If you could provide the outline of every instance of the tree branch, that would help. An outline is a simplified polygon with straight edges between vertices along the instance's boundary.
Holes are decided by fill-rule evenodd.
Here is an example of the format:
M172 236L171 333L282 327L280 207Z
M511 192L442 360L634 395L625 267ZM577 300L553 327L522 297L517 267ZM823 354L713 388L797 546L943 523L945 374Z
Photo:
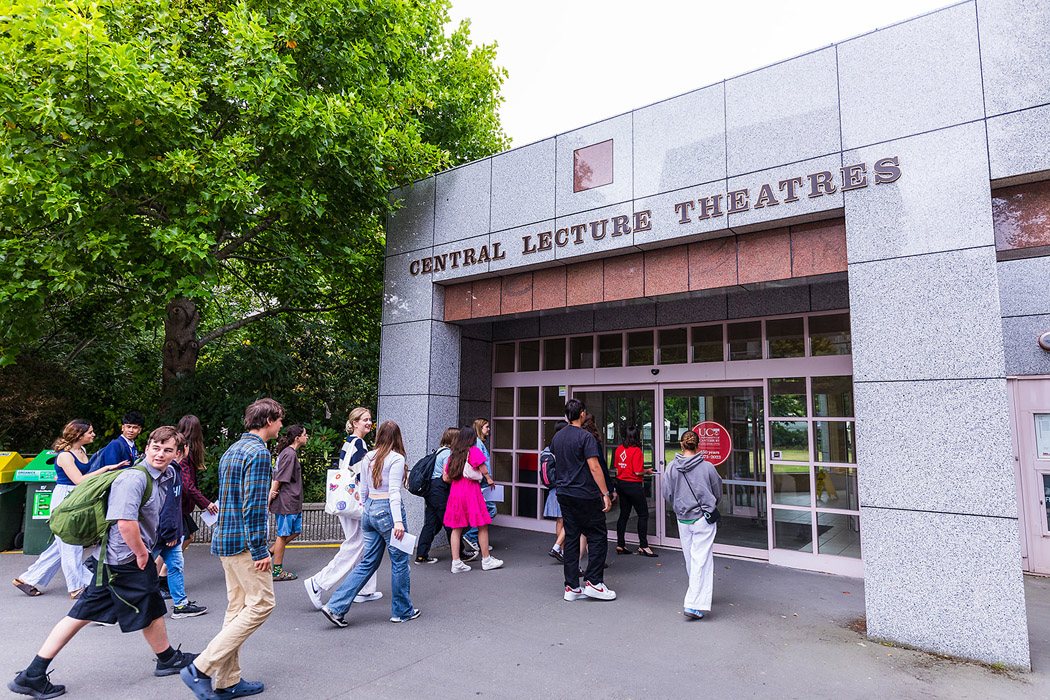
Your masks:
M264 219L247 233L239 237L234 238L224 245L216 252L215 256L217 260L222 261L231 255L235 250L271 228L277 220L278 217L272 216Z
M224 335L259 320L284 313L297 313L308 314L329 312L349 308L364 300L358 299L356 300L324 307L302 307L280 306L251 314L242 319L222 326L206 334L198 339L198 346L202 347Z

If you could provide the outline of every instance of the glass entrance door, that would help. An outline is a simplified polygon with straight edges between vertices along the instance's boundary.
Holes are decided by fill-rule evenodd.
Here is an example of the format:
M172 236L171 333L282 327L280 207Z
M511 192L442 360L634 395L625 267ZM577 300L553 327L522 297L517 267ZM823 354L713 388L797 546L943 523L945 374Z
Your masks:
M731 438L732 446L716 469L723 480L723 496L718 506L722 516L716 537L716 551L735 552L754 557L769 549L767 518L767 482L765 456L763 390L761 386L686 388L666 388L662 390L662 459L659 469L662 473L669 466L680 449L680 435L707 420L723 427ZM664 503L662 529L666 543L679 545L677 520L672 509Z

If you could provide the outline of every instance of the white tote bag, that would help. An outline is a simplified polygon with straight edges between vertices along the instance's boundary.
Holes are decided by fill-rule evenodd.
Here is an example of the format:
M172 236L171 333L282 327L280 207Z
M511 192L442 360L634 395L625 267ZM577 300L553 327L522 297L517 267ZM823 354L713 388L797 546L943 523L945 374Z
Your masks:
M325 508L325 513L356 519L362 519L364 510L357 493L357 484L358 476L365 461L362 459L353 465L345 466L341 464L339 469L327 469L327 482Z

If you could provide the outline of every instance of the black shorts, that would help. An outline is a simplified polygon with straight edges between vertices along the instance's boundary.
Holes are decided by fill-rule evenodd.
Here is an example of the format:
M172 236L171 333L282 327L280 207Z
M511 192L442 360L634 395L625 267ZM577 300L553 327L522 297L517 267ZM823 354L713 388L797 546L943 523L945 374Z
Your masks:
M96 574L98 562L93 558L84 563L92 574L91 582L67 615L73 619L110 623L119 623L122 632L126 633L145 629L157 619L165 616L167 609L159 591L159 582L155 565L151 559L143 571L134 563L107 566L103 573L103 586L96 586ZM106 578L111 578L107 585Z
M199 528L195 521L190 514L183 514L183 533L184 537L189 538L199 530Z

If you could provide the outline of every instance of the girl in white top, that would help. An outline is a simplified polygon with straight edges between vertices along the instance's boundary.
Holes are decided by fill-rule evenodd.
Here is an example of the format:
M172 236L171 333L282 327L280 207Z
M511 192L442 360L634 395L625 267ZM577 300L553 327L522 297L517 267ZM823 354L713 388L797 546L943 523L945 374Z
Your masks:
M304 585L311 603L318 611L322 606L322 592L334 590L364 557L365 542L360 519L342 515L337 516L344 533L344 542L330 562L314 576L304 579ZM373 421L370 411L363 407L357 407L350 412L345 428L349 437L342 447L340 468L348 467L358 463L368 453L364 438L373 429ZM376 576L374 574L362 587L354 601L359 603L381 599L384 593L377 591Z
M395 540L401 541L405 533L405 512L402 502L402 489L406 484L405 451L399 426L394 421L384 421L377 430L376 448L365 456L365 465L361 472L358 493L364 504L362 526L365 542L365 556L321 610L332 623L341 628L349 624L343 619L359 590L370 577L374 575L382 560L384 550L390 553L392 594L391 605L391 621L397 623L415 619L421 612L413 607L409 598L410 582L409 553L395 547Z

